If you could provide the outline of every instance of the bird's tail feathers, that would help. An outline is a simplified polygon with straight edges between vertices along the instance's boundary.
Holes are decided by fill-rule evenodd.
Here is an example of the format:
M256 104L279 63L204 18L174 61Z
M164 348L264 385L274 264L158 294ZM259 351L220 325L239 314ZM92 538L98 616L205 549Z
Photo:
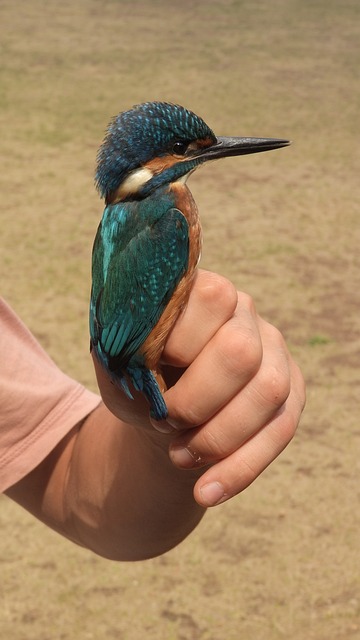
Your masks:
M90 351L94 350L94 352L98 360L105 370L110 378L113 384L121 388L127 397L132 400L134 399L132 394L129 388L128 383L126 378L121 371L112 369L109 367L108 360L107 356L105 356L99 344L94 345L91 340L90 347Z
M126 367L125 371L128 375L135 389L143 393L150 405L150 413L153 418L157 420L166 419L168 413L166 405L156 378L153 372L141 364L135 364ZM96 356L109 375L112 381L116 386L120 387L127 397L132 400L134 399L129 387L127 379L123 372L125 370L114 369L109 367L107 358L103 353L99 346L91 343L91 349L94 349ZM159 374L159 382L165 390L166 386L161 376Z
M168 414L167 408L155 376L152 371L144 367L127 367L127 372L130 377L135 389L143 393L147 399L150 405L150 413L153 418L157 420L167 419L166 418Z

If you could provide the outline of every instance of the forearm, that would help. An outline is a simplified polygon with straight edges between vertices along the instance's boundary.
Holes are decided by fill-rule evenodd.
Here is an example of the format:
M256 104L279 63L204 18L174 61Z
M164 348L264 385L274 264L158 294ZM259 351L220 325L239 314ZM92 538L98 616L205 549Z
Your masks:
M101 404L37 469L8 491L8 495L54 529L79 544L89 548L101 555L116 560L138 560L158 555L174 547L189 534L202 518L204 511L194 500L193 487L201 472L177 470L171 462L168 455L169 437L149 430L135 428L119 421Z

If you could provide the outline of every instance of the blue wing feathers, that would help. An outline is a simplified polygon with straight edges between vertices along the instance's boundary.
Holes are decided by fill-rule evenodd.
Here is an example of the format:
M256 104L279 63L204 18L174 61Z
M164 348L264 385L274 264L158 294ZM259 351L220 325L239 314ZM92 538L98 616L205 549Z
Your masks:
M93 251L93 282L90 309L90 330L92 344L105 367L110 371L117 372L120 384L127 395L131 395L122 372L127 371L136 389L140 390L150 399L153 413L163 417L166 407L154 376L139 359L137 352L158 321L188 265L188 226L185 216L167 199L157 200L152 212L148 198L144 201L118 204L106 207L96 238Z
M114 244L112 256L108 256L109 251L100 247L104 258L102 267L106 266L101 291L93 291L95 312L99 335L97 337L101 344L103 351L113 358L123 355L125 360L135 353L155 325L170 299L173 292L186 269L188 258L188 229L186 220L178 209L171 208L152 226L144 227L128 244L123 250L119 252L117 243Z

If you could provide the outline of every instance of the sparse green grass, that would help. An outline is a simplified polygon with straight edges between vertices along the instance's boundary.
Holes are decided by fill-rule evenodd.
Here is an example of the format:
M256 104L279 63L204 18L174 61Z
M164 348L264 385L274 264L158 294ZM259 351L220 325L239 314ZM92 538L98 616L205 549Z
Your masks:
M326 336L320 334L316 334L318 335L311 336L308 341L308 344L313 347L321 346L326 345L330 342L331 342L331 339Z
M220 134L290 137L295 143L287 150L212 164L195 174L190 183L202 216L204 231L203 267L220 271L254 296L259 311L283 330L308 380L308 406L298 436L281 458L241 497L210 512L194 534L177 549L163 557L146 563L119 565L97 558L44 528L5 498L0 501L1 532L0 635L17 640L155 639L228 640L355 640L360 632L359 526L358 425L360 342L359 113L360 22L358 0L300 0L197 2L67 0L61 3L32 0L24 3L2 0L0 8L1 49L0 108L2 165L0 180L2 199L0 257L3 295L12 304L64 370L96 388L88 354L87 315L91 245L102 209L92 182L95 154L110 116L135 103L154 98L177 101L199 113Z

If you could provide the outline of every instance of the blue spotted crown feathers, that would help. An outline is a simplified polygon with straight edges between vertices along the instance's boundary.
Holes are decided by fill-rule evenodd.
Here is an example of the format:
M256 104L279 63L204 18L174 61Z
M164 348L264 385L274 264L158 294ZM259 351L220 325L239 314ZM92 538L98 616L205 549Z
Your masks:
M101 196L105 197L117 188L126 176L130 172L154 157L166 154L175 140L192 141L190 140L209 138L216 141L215 134L202 119L191 111L179 105L163 102L148 102L135 106L131 109L116 116L110 123L103 143L99 150L97 158L97 169L95 177L96 185Z

